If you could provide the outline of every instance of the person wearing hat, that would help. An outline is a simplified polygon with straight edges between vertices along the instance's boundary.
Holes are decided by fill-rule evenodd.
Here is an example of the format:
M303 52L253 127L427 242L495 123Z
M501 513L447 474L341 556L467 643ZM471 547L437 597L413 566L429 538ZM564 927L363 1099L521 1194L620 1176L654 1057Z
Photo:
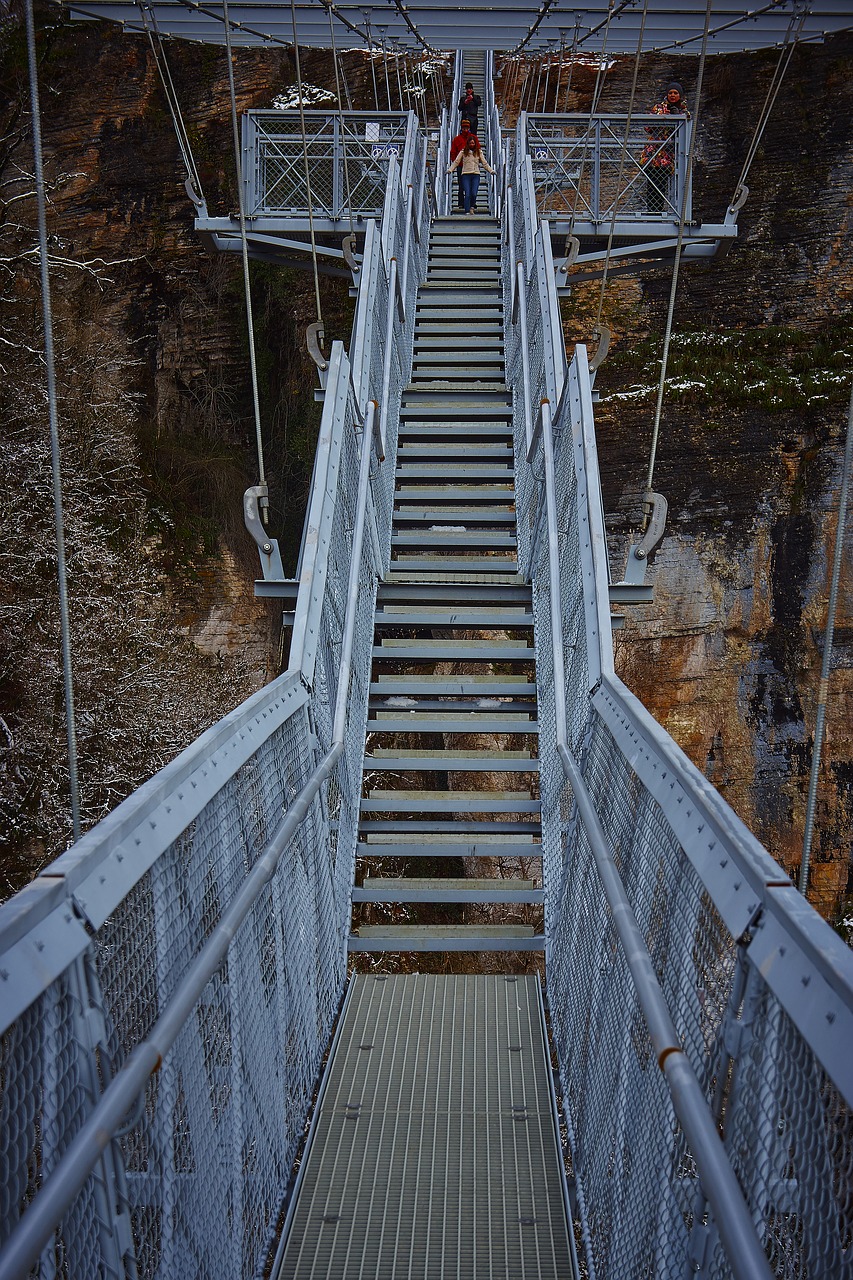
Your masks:
M481 105L481 98L474 93L472 82L466 82L465 91L457 104L461 119L468 119L471 133L477 135L478 116Z
M646 205L648 213L663 214L667 209L670 180L675 170L675 159L670 143L673 130L651 126L645 129L650 140L643 149L641 163L646 174ZM681 115L689 118L689 112L681 84L674 81L669 83L663 100L651 107L651 114L662 116L669 115Z

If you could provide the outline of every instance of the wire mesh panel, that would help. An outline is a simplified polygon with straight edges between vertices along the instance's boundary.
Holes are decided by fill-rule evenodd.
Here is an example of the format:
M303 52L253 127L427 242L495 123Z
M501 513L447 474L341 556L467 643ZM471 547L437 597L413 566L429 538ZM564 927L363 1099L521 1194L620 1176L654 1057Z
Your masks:
M305 135L299 111L249 111L244 117L244 149L247 181L250 185L246 207L248 217L308 210L308 183L313 214L336 219L348 214L379 217L383 207L391 157L400 160L405 151L411 116L403 113L345 112L341 113L305 112Z
M629 117L623 114L525 116L524 144L530 157L538 211L541 216L584 221L647 215L678 219L680 215L692 123L684 117L639 113Z

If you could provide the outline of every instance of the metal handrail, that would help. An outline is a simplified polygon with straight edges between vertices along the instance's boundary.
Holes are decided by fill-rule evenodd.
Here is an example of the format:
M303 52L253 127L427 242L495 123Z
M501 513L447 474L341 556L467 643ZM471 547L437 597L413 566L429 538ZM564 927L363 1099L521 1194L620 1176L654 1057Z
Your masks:
M737 1280L772 1280L772 1274L754 1228L751 1215L722 1144L692 1066L678 1038L644 938L628 899L603 827L568 742L563 627L561 608L559 544L553 441L550 401L544 400L540 411L537 437L543 456L550 592L550 619L553 653L556 720L556 747L578 808L633 979L659 1065L666 1078L675 1111L689 1141L697 1166L702 1186L715 1213L717 1225Z

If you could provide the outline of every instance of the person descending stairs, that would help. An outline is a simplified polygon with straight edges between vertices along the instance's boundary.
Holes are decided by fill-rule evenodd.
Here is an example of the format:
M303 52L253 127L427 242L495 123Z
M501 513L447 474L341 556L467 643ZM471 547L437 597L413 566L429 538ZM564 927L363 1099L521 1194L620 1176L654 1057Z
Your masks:
M544 937L529 923L492 923L495 914L529 915L532 904L542 904L535 681L530 588L517 571L510 391L505 379L499 225L496 219L448 217L433 222L427 279L418 294L412 379L402 399L390 568L378 592L354 907L355 925L349 943L351 951L541 951ZM458 862L462 875L389 876L382 858L405 859L407 872L416 859L484 859L493 876L482 876L483 863ZM433 924L365 923L365 915L405 919L413 904L432 904ZM473 904L488 908L489 923L441 923L471 910ZM470 735L500 736L486 747L471 746Z

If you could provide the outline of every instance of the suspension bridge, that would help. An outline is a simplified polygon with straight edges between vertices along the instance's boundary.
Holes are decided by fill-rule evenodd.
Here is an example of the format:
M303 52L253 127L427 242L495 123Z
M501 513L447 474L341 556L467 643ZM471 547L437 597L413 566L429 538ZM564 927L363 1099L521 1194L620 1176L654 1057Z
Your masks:
M314 346L324 404L298 573L290 580L262 519L265 482L246 493L245 521L259 551L257 594L281 600L292 632L288 670L218 723L0 909L0 1014L2 1029L0 1277L179 1277L840 1277L852 1274L853 957L614 671L611 603L649 598L641 567L659 538L657 498L626 582L610 583L594 430L594 365L581 345L567 363L558 301L571 265L599 271L615 246L627 257L710 255L736 233L737 196L719 224L696 225L689 215L691 122L672 122L673 170L664 208L649 215L630 162L644 119L523 114L514 133L503 129L493 94L494 55L466 47L455 56L454 97L469 78L482 98L481 140L497 172L482 192L476 220L455 215L444 161L454 119L445 112L437 140L409 113L287 113L244 121L239 218L212 218L189 172L199 231L220 248L284 260L300 252L352 276L357 306L350 345ZM247 43L270 12L104 4L79 9L147 30ZM398 973L395 957L466 952L464 973ZM752 23L740 47L776 42L781 6L770 6L761 38ZM800 9L781 27L812 39ZM454 42L424 20L424 45ZM406 30L413 12L400 5L388 13ZM342 5L321 16L355 26Z

